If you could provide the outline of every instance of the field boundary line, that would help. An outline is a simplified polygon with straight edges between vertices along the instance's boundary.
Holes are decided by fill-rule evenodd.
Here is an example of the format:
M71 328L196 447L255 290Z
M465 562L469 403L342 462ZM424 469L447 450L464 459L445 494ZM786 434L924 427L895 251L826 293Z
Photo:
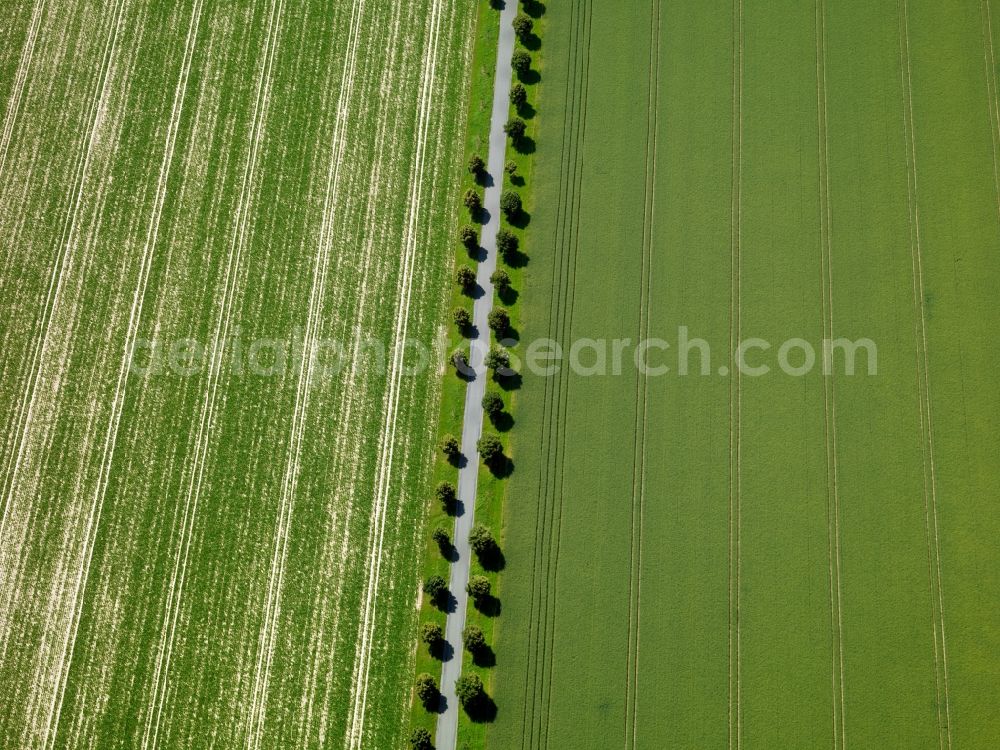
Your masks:
M530 728L531 734L527 741L534 742L535 696L538 690L540 654L544 654L543 639L540 635L543 622L536 628L535 606L541 611L545 597L545 581L539 575L539 567L548 568L545 553L547 529L551 527L553 509L547 489L555 442L552 435L556 428L553 414L558 402L558 385L563 378L560 371L554 378L546 378L543 385L542 436L538 446L538 476L536 504L540 511L535 527L534 554L532 558L531 580L532 584L528 623L528 640L526 652L529 656L525 671L521 727L521 750L525 750L526 740L525 730ZM572 96L577 80L579 20L584 15L578 12L579 5L571 2L569 9L571 31L566 79L564 86L563 138L560 145L559 196L556 207L552 281L555 293L550 295L547 331L549 338L554 338L562 310L560 304L564 286L564 276L568 276L568 253L558 252L564 241L565 212L564 205L569 199L572 165L567 166L567 152L575 146L573 125L576 114L575 102Z
M625 748L635 747L638 727L637 720L642 554L642 540L646 484L646 439L648 416L648 378L636 368L636 409L634 429L633 466L630 537L628 648L626 668L626 685L624 741ZM647 128L645 152L645 185L640 288L638 341L647 340L649 335L653 222L655 217L657 137L658 129L660 41L660 0L652 0L650 7L650 38L647 109Z
M267 698L284 578L288 538L300 466L302 447L315 362L313 354L327 282L327 275L332 244L331 226L335 197L339 192L342 159L346 144L345 131L349 109L348 104L353 93L364 0L357 0L353 3L348 48L341 79L333 141L318 249L313 266L313 277L309 299L303 349L293 411L293 422L286 454L286 466L282 484L274 547L267 589L265 607L258 640L258 653L247 731L246 748L260 748L266 715Z
M222 300L219 306L219 317L212 340L209 376L204 394L179 533L180 537L169 586L153 678L153 687L145 717L142 744L144 750L158 745L158 736L166 694L175 633L186 577L190 540L198 507L210 435L215 417L215 404L241 260L249 221L249 206L270 96L273 64L284 0L272 0L259 75L255 92L254 113L250 130L250 142L241 185L232 240L226 262Z
M402 278L397 305L395 343L386 404L386 416L381 438L380 462L372 518L372 528L368 545L370 565L353 678L354 700L350 715L350 729L345 738L345 748L360 748L363 743L367 704L367 693L381 566L381 555L394 455L396 423L409 318L409 310L416 253L418 225L423 204L423 174L437 65L443 0L433 0L428 25L428 40L425 50L417 117L416 141L411 180L412 189L406 229L404 236Z
M824 374L824 417L826 444L829 589L830 595L832 663L831 668L832 693L833 749L846 747L846 736L842 596L842 583L840 509L836 411L836 387L833 370L831 366ZM816 36L817 110L821 254L823 331L825 341L833 341L834 321L832 222L832 206L830 197L829 138L827 87L825 0L815 0Z
M730 377L729 543L729 747L739 749L742 745L740 591L741 583L741 463L742 449L741 422L742 400L740 366L734 361ZM733 148L732 185L730 345L731 356L735 357L736 347L742 336L741 285L742 256L742 157L743 121L744 29L744 13L742 0L733 0L733 103L732 144Z
M911 269L913 284L919 413L921 425L924 461L924 499L925 533L928 556L928 575L931 596L939 738L940 747L952 747L949 676L948 672L941 554L940 547L936 476L925 297L919 211L919 191L913 105L908 12L908 0L897 0L900 29L900 66L903 101L903 125L906 144L910 231Z
M38 0L35 4L29 26L28 34L20 57L7 110L5 114L3 128L0 132L0 179L4 174L9 147L20 111L22 103L24 90L27 83L30 69L32 64L42 16L46 8L47 0Z
M580 85L580 104L577 127L577 152L573 206L569 225L570 274L567 278L566 292L568 296L566 310L563 319L563 340L569 340L571 334L575 307L576 277L579 243L579 229L582 201L584 162L583 150L586 142L593 11L593 0L588 0L584 20L584 38ZM556 625L558 614L558 581L563 513L566 441L562 440L555 447L559 455L557 462L558 472L554 503L556 508L550 533L554 535L554 551L550 553L551 579L551 617L546 617L551 635L544 643L552 645L547 649L547 677L542 684L546 707L543 717L551 717L552 685L553 681ZM560 400L559 414L566 415L572 378L567 376ZM550 722L544 720L544 747L548 749Z
M157 243L176 142L182 116L188 81L200 23L202 0L195 0L188 31L180 73L175 91L152 211L143 249L137 286L134 291L123 351L107 429L99 476L85 538L85 561L82 567L82 580L78 582L73 598L71 631L67 643L63 648L63 658L70 661L60 672L59 685L46 723L46 746L50 747L55 744L68 677L72 662L82 609L78 602L85 597L96 534L99 525L111 472L127 387L127 379L141 319L155 247Z
M87 114L87 120L90 124L85 148L81 147L74 171L74 181L54 260L45 300L43 304L39 329L40 336L35 339L28 371L28 382L21 396L15 430L17 436L11 444L16 447L7 458L4 471L4 504L0 524L0 546L5 535L6 526L27 444L27 438L34 410L46 352L52 327L52 317L59 303L65 277L72 263L73 255L71 251L94 147L102 120L100 116L106 105L110 89L109 84L120 33L126 0L116 0L112 21L102 54L102 65ZM6 558L7 551L0 549L0 557ZM0 571L7 566L0 564Z

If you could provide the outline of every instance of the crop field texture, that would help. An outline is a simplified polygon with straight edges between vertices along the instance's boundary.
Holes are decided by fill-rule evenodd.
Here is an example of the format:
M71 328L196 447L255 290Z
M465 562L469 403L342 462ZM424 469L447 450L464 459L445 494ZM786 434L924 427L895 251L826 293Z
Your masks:
M497 649L497 721L487 736L493 748L803 748L992 748L1000 744L1000 720L993 704L1000 681L1000 516L996 511L1000 473L1000 359L990 337L1000 326L1000 116L1000 7L989 2L737 0L611 4L548 2L544 118L539 132L522 341L548 336L559 340L664 338L674 348L650 356L672 370L660 377L642 375L627 352L620 374L586 376L565 366L552 378L525 373L518 409L518 442L504 531L503 630ZM863 353L852 377L838 358L830 378L818 366L801 378L779 371L774 355L782 341L871 338L877 345L877 373L869 376ZM753 336L768 340L774 349L748 357L773 371L757 378L732 368L735 345ZM702 375L697 348L682 376L677 354L680 325L711 345L709 373Z
M425 489L439 400L436 372L410 377L402 340L435 341L449 283L457 174L461 167L468 56L474 9L458 0L420 0L414 3L185 0L165 4L149 0L14 0L0 23L0 465L0 747L398 747L409 706L418 567L426 505ZM303 357L322 342L335 342L354 357ZM362 356L368 337L385 345L384 363Z

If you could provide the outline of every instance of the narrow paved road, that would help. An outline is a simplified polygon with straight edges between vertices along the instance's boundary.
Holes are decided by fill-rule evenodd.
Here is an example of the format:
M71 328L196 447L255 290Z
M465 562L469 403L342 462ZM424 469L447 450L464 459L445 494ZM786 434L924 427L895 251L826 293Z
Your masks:
M501 218L500 203L506 147L504 128L508 116L512 73L511 62L515 39L513 20L517 12L518 0L507 0L501 13L487 169L494 182L486 187L483 204L489 218L482 228L481 241L486 256L478 265L477 281L484 293L474 301L473 321L478 337L472 340L470 361L477 373L467 386L461 447L467 462L459 471L457 492L462 512L456 519L454 539L458 557L451 567L449 586L455 601L455 609L448 616L445 636L454 649L454 656L442 665L441 691L446 703L445 709L438 717L436 740L437 750L455 750L457 743L457 727L460 708L455 693L455 684L461 673L463 650L461 635L465 625L467 602L466 586L469 581L471 553L468 536L473 524L480 461L476 445L482 433L483 419L482 401L488 378L483 363L489 344L488 316L493 306L494 291L490 278L497 265L496 240Z

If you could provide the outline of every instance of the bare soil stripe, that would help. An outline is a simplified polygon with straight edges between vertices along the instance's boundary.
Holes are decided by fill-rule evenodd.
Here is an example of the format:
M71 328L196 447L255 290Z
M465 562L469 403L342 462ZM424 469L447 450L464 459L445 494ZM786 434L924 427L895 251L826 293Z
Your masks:
M386 404L386 421L382 432L379 468L372 519L368 558L371 562L363 609L362 625L359 634L359 647L354 669L355 690L349 731L345 739L345 747L360 748L364 741L368 684L380 578L386 514L394 465L395 435L404 356L418 238L417 234L422 218L425 159L437 69L442 5L440 0L432 2L428 28L428 41L425 51L416 134L416 146L411 181L413 188L404 238L401 288L397 306L396 324L393 348L393 358Z
M272 0L255 97L254 112L249 137L250 141L237 208L234 234L227 257L219 313L210 350L210 366L189 473L188 486L184 500L179 542L170 581L154 671L152 691L144 720L143 749L156 746L164 705L168 691L169 672L175 633L185 581L191 539L215 414L216 399L226 342L228 338L239 267L246 242L255 173L268 110L273 64L284 0Z
M46 8L47 0L38 0L34 8L27 35L16 72L13 87L4 119L3 128L0 132L0 180L4 174L9 147L19 115L25 87L28 81L42 19Z
M360 30L364 7L364 1L354 3L352 15L352 33L342 75L330 166L328 176L319 246L314 261L303 348L293 413L293 423L286 454L286 468L282 483L274 550L271 564L263 619L258 641L258 652L246 745L247 749L260 747L264 728L268 688L275 643L287 554L288 539L301 460L301 454L315 363L313 351L318 335L322 305L326 292L328 270L332 244L330 225L339 188L343 153L346 141L346 117L353 92Z
M111 413L105 437L101 466L85 540L82 579L78 581L72 603L72 627L63 650L65 665L61 665L59 684L48 719L46 733L49 748L55 743L68 676L72 663L82 604L86 590L96 530L99 525L114 456L126 389L128 371L142 315L144 300L155 247L157 243L173 158L194 51L197 42L202 0L196 0L189 24L181 70L175 92L152 212L142 253L138 282L133 295L123 352L112 403Z
M53 313L59 302L63 286L73 262L73 246L75 242L81 206L83 202L93 154L110 92L111 71L123 25L125 0L117 0L112 13L112 19L103 52L101 69L88 112L88 135L78 159L68 205L42 311L39 335L34 341L30 360L27 388L21 397L14 429L17 436L13 443L16 447L8 457L5 469L4 505L0 523L0 544L2 542L19 475L26 452L31 423L51 334Z

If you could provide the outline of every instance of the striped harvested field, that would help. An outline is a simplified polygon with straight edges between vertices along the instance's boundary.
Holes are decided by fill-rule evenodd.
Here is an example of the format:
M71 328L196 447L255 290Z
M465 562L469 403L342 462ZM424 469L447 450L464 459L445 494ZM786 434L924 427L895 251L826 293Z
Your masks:
M194 0L160 4L150 0L16 0L0 22L0 419L0 745L6 747L396 747L407 715L429 458L440 391L436 369L416 375L407 339L434 345L448 288L461 137L474 9L457 0L421 0L417 3Z

